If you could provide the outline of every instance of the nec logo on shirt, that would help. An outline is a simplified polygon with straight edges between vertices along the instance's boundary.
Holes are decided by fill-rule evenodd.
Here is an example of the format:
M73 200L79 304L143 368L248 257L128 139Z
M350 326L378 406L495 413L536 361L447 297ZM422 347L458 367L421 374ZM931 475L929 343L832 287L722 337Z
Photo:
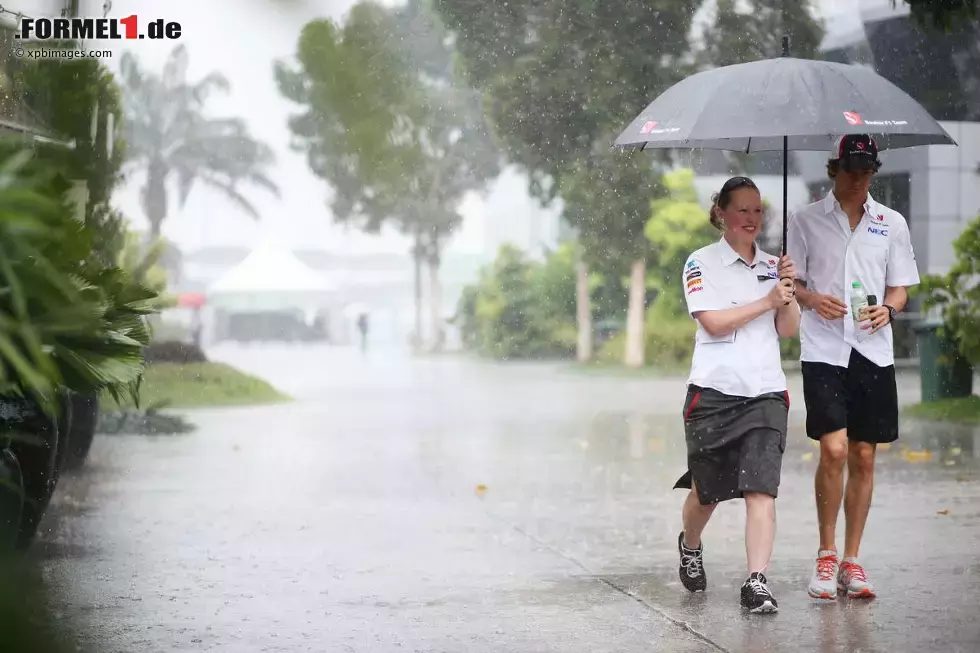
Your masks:
M888 229L884 228L872 227L868 227L868 233L875 235L887 237L888 235Z

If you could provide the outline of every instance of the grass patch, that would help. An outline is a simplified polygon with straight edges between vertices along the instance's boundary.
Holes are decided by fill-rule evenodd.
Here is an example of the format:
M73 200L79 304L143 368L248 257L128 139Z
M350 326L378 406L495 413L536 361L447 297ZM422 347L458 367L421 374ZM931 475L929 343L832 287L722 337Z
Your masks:
M980 424L980 396L975 395L968 397L943 399L932 402L915 404L907 407L904 412L907 416L919 419L939 421L969 423Z
M162 403L179 408L248 405L289 401L288 397L279 392L264 380L251 376L223 363L207 362L186 364L168 363L156 363L147 366L141 389L140 398L141 408L146 408ZM115 403L111 399L106 402L111 406ZM127 401L122 407L132 407Z

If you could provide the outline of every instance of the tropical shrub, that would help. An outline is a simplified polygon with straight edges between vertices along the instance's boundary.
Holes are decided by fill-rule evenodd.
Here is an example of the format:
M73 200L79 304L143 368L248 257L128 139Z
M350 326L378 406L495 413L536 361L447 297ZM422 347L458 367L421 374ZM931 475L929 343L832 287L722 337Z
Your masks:
M943 326L939 335L955 344L957 350L971 365L980 366L980 215L973 220L953 243L955 258L952 266L945 275L926 275L919 286L913 288L914 295L922 298L924 311L936 309L941 312Z
M575 258L571 244L549 254L544 262L531 261L518 249L505 244L493 263L482 270L478 282L464 289L454 321L460 328L464 347L485 356L503 359L541 359L570 357L574 354L577 338L576 315Z
M117 267L104 265L93 255L95 232L85 223L75 219L70 208L51 191L50 180L24 173L31 154L19 153L0 164L0 348L0 396L30 396L52 415L57 407L57 392L64 387L80 394L96 394L105 391L116 396L127 390L135 395L143 366L142 348L149 343L149 330L145 317L155 311L151 301L158 296Z

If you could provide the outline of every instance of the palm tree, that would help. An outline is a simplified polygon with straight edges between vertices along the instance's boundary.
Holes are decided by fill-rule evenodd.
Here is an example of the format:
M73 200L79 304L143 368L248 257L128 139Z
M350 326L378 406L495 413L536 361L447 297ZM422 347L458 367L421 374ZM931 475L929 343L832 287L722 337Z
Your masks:
M121 76L124 89L125 129L129 166L141 169L146 175L141 194L144 211L149 221L151 238L160 237L162 223L167 216L170 182L175 183L180 205L184 204L195 182L200 182L220 191L244 212L255 219L259 217L255 208L239 190L240 183L256 185L278 195L278 189L265 172L275 159L269 147L253 139L243 121L238 118L210 118L203 113L208 98L214 91L229 92L229 82L216 71L193 83L186 80L188 57L184 46L178 46L171 53L160 76L146 71L130 53L124 53L121 63Z

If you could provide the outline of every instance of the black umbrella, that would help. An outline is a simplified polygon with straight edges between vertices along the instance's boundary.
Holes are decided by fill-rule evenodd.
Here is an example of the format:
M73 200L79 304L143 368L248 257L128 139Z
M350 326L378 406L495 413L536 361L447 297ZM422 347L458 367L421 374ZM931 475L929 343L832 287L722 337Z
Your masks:
M854 133L872 133L881 149L956 143L926 110L902 90L867 67L785 57L722 67L699 73L678 82L653 101L618 137L614 146L625 148L659 148L714 149L750 152L783 150L783 254L786 246L789 150L830 150L838 136ZM784 52L788 52L788 38L784 38Z

